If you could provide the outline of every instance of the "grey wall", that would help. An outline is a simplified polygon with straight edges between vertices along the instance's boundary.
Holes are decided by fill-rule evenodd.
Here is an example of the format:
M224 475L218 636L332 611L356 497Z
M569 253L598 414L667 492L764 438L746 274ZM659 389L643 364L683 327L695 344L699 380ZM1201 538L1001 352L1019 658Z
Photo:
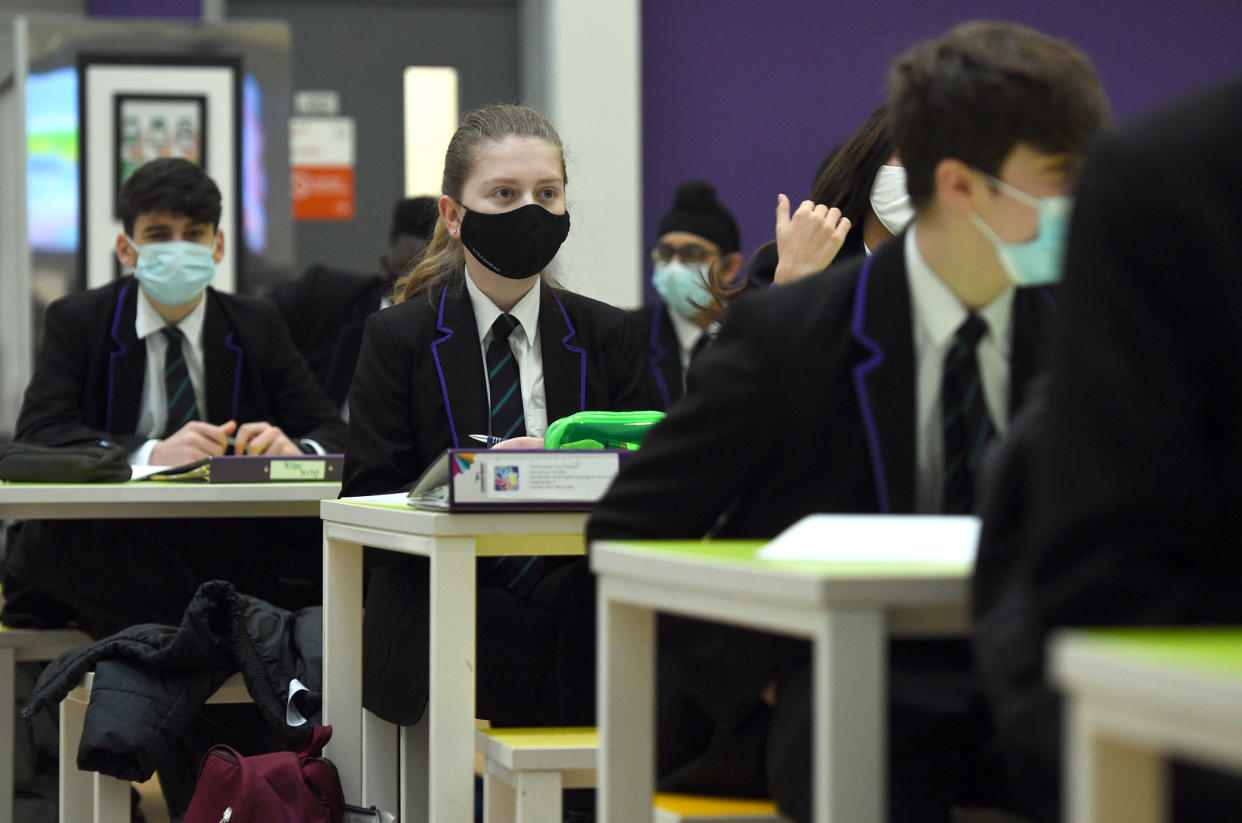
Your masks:
M281 18L293 28L294 89L332 89L340 92L341 114L355 118L357 161L355 172L356 218L347 222L296 222L294 229L294 272L299 272L315 262L361 271L373 271L385 245L392 205L404 192L402 73L406 67L418 65L458 67L461 111L489 103L515 101L518 94L518 39L516 9L512 3L492 4L354 2L344 3L310 3L299 0L232 0L227 7L228 18Z

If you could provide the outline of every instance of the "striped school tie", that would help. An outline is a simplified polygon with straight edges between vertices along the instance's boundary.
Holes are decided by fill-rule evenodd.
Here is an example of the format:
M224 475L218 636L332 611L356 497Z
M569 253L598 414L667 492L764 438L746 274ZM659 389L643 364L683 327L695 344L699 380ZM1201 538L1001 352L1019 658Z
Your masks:
M525 435L526 431L519 369L511 347L510 336L518 325L518 320L510 314L502 313L491 326L492 338L486 352L491 407L490 412L491 434L505 439ZM491 574L515 596L521 598L526 598L546 572L546 564L542 556L503 556L495 558L491 565Z
M492 340L487 349L486 355L491 403L490 416L491 434L505 439L526 435L519 369L508 338L518 325L517 319L508 313L500 315L491 327Z
M942 512L946 514L972 514L975 507L975 487L978 467L986 446L996 431L987 409L976 353L978 342L988 330L986 322L976 314L971 313L957 330L954 342L945 357L942 390L942 412L944 443L943 493Z
M199 414L194 391L190 378L183 351L184 334L178 329L172 326L161 329L166 341L164 377L166 399L167 421L163 436L167 438L179 430L187 423L198 418Z

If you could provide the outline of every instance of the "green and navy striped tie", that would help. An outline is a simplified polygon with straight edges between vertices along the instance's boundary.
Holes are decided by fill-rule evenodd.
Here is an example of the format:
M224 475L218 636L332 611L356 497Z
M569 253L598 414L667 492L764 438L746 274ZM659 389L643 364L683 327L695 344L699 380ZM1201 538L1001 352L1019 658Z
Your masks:
M519 369L511 348L510 336L519 324L516 318L506 313L499 316L491 327L492 337L486 353L491 405L490 414L491 434L505 439L526 434ZM526 598L546 572L546 565L542 556L502 556L494 559L491 566L492 575L516 597Z
M979 341L988 330L986 322L976 314L971 313L957 330L954 342L945 357L942 390L942 405L944 444L943 494L942 512L946 514L968 514L974 511L977 470L987 444L995 432L986 404L976 351Z
M510 344L510 335L519 324L517 319L508 313L500 315L491 327L492 339L486 351L491 406L490 413L491 434L504 439L526 435L519 369Z
M166 342L164 377L167 417L163 437L167 438L179 430L187 423L198 418L199 414L194 391L184 357L183 350L184 335L179 329L170 326L162 329Z

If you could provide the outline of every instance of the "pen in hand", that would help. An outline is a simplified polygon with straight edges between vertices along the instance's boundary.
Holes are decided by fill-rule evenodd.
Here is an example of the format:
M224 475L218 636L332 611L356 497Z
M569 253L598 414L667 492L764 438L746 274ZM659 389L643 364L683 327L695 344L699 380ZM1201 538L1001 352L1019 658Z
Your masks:
M469 437L470 438L485 445L485 447L489 448L503 441L505 438L496 435L474 434L470 434Z

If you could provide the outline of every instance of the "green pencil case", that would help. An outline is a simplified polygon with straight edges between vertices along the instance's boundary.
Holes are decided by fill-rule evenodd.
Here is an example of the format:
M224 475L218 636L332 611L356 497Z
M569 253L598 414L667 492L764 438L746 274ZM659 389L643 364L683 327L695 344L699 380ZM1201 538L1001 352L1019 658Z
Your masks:
M550 424L545 436L545 448L550 449L638 449L648 430L666 416L662 410L620 412L600 411L583 411L557 420Z

